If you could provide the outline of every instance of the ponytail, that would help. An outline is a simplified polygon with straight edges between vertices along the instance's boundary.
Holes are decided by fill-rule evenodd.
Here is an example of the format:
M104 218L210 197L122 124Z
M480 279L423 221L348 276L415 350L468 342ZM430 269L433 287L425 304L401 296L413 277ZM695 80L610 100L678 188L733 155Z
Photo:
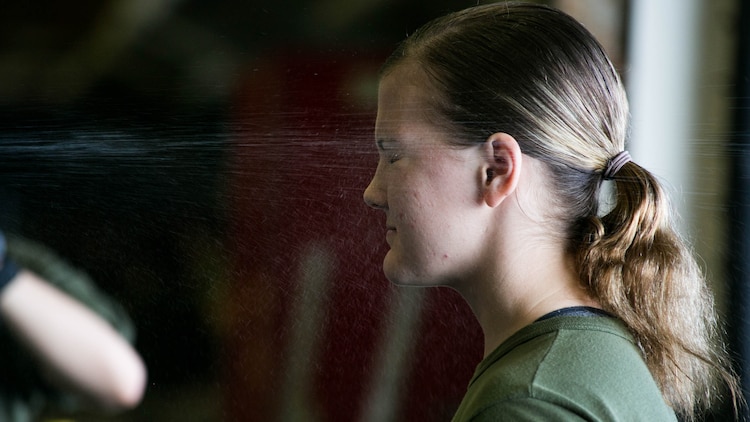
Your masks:
M581 279L584 285L606 310L620 318L632 333L666 401L684 418L692 421L697 410L709 408L719 393L716 389L722 378L733 396L738 396L736 376L726 370L729 366L725 351L718 346L720 342L712 296L693 256L670 222L669 205L659 184L651 174L632 161L623 166L614 178L616 201L612 210L603 217L588 217L583 224L581 242L576 253Z

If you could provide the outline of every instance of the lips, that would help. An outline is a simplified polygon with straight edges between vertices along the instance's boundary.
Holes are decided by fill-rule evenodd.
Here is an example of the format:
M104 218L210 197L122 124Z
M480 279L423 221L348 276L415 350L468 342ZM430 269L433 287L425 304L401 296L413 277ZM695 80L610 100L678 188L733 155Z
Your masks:
M386 240L388 240L393 236L396 234L396 228L392 226L386 226Z

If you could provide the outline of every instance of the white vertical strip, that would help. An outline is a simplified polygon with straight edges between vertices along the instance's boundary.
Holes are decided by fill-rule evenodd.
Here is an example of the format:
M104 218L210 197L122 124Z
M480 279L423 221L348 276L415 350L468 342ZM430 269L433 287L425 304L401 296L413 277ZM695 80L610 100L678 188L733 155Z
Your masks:
M364 405L362 417L358 420L365 422L385 422L397 420L404 399L403 390L414 355L413 350L416 342L423 309L424 297L425 292L421 288L399 287L393 291L387 322L387 326L379 344L373 379Z
M306 421L313 422L322 420L312 394L314 383L314 376L321 350L321 329L324 325L324 318L328 303L331 276L334 264L334 255L324 244L317 244L313 242L305 247L300 256L300 274L296 293L291 307L289 323L290 339L287 347L282 406L280 410L281 421L288 422Z
M632 122L632 137L628 148L635 161L661 179L680 215L680 228L684 234L689 234L687 228L692 221L692 164L697 127L696 122L697 60L700 43L698 11L700 7L700 0L631 0L632 11L629 33L628 65L624 73L631 104Z

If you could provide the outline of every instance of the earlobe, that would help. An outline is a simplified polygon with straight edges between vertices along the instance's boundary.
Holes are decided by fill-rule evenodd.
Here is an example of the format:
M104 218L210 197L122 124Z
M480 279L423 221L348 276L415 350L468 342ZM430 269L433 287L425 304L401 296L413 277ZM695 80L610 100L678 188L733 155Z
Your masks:
M486 140L484 145L485 163L483 197L486 204L491 207L496 207L516 189L520 175L522 160L522 155L520 147L515 139L507 133L495 133Z

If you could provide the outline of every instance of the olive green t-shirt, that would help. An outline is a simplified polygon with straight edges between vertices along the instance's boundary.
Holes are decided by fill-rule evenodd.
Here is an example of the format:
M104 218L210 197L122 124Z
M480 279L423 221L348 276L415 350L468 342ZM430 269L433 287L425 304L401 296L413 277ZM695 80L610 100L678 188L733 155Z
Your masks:
M475 421L677 421L674 412L665 402L638 349L627 329L616 319L603 316L560 316L536 322L520 330L503 343L479 364L453 420L454 422Z

